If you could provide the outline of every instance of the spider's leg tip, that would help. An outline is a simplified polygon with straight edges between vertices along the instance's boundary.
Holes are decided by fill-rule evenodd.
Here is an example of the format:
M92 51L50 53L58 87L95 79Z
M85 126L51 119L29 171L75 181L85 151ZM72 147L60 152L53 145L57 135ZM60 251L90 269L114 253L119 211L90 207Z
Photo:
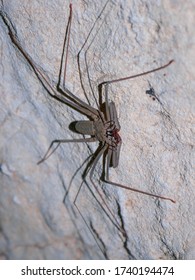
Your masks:
M37 164L37 165L41 164L44 160L45 159L42 159L38 161Z

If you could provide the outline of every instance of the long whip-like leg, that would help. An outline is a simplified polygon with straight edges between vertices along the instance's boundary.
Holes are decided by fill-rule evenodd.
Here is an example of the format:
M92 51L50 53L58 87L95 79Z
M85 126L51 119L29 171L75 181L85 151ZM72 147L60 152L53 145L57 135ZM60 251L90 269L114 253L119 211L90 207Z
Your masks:
M76 103L74 99L68 96L72 94L74 96L67 88L67 94L61 94L50 84L49 80L46 76L41 70L40 71L36 65L36 64L30 56L23 48L21 45L17 36L17 33L14 28L11 22L11 21L5 12L4 12L2 8L0 11L0 15L8 29L10 38L13 43L24 57L27 61L42 84L49 94L51 96L59 101L64 103L69 106L81 113L89 117L93 117L94 115L91 111L84 107Z
M109 176L109 169L111 158L111 152L108 152L107 162L106 167L106 172L105 179L103 181L109 184L125 189L136 192L146 195L151 196L153 197L162 199L171 201L171 202L175 203L177 202L172 199L167 197L166 197L154 194L147 192L134 188L129 187L112 181L110 181Z
M115 148L110 147L108 154L107 160L106 173L104 181L109 184L126 189L140 193L162 199L172 201L170 202L176 203L173 199L166 197L158 195L157 195L147 192L134 188L128 187L124 185L110 181L109 178L109 168L111 164L111 158L113 167L118 165L121 142L120 140L118 144L117 142ZM101 90L103 84L105 87L105 96L106 112L106 116L108 121L112 120L116 125L118 124L118 120L116 115L115 114L113 115L114 109L109 103L108 100L108 86L109 84L129 79L134 78L148 74L153 72L158 71L170 65L173 61L172 59L170 62L158 68L132 76L114 80L109 81L101 83L100 86ZM111 118L111 115L115 116L114 117L114 119ZM114 162L113 160L114 157Z
M69 97L73 102L78 104L80 106L87 111L91 112L91 116L96 115L94 116L98 116L98 110L89 105L85 102L83 101L71 92L70 91L66 86L65 81L66 83L66 73L68 61L69 44L70 40L71 25L72 19L72 4L70 4L69 8L71 9L70 10L68 22L65 34L61 59L60 69L59 76L58 85L57 83L57 88L61 94Z
M164 65L154 69L144 72L130 76L125 77L121 78L108 81L106 81L102 82L99 86L106 84L108 84L120 82L122 81L131 79L146 75L147 75L154 72L159 71L167 67L174 62L174 60L170 60L167 64Z
M74 204L83 220L86 225L94 238L98 247L99 247L106 259L108 259L104 244L98 235L98 238L99 242L97 240L97 233L93 230L95 229L90 227L93 225L89 225L86 220L84 216L81 211L77 205L77 200L78 198L84 183L86 184L89 190L97 202L100 207L102 208L105 213L109 218L112 222L114 224L115 224L112 219L107 212L98 198L94 193L88 184L86 180L87 177L92 167L93 166L97 156L101 153L105 151L102 151L103 148L102 144L96 151L94 155L93 155L91 159L88 163L83 173L82 179L83 177L83 179L80 185L74 200ZM100 194L100 198L102 199L102 197ZM99 244L100 241L101 244ZM99 190L98 193L99 195Z
M101 23L100 21L102 16L105 10L108 6L109 0L107 0L105 3L105 4L101 10L88 34L88 35L77 56L77 62L79 71L80 83L86 98L89 104L90 104L90 102L87 96L85 87L83 81L83 73L87 72L86 73L87 76L86 76L88 83L90 89L92 93L96 103L97 107L99 107L99 104L97 103L96 96L93 89L91 82L88 64L87 57L88 52L96 37L102 26L103 22ZM84 62L86 69L86 71L82 71L81 68L81 55L84 50ZM96 26L98 27L97 31L94 36L94 33L93 35ZM87 46L87 42L89 41L89 43Z
M103 254L106 259L108 259L107 252L106 254L105 248L102 248L98 242L95 235L93 230L92 230L90 226L87 222L84 216L79 208L76 203L77 199L83 185L84 181L85 180L83 180L80 186L74 201L74 204L77 210L84 222L88 229L91 233L94 238L95 241L97 245Z
M113 223L123 235L127 235L126 234L116 219L113 213L110 209L106 203L106 202L96 185L93 180L93 178L94 170L100 158L104 153L108 147L106 144L100 151L98 155L96 157L93 164L92 168L91 168L89 177L91 182L93 185L96 191L101 198L105 206L109 213L112 217L112 221Z
M158 198L171 201L171 202L176 203L176 201L170 198L158 195L157 195L150 193L144 191L129 187L126 186L118 183L113 182L109 180L107 180L105 179L104 181L109 184L114 185L118 187L122 188L136 192L150 196L157 198Z
M86 182L86 178L89 172L89 177L92 184L95 189L96 193L98 194L101 199L103 203L103 205L102 205L96 197L95 198L98 203L102 208L113 224L122 234L124 236L126 236L126 233L116 219L116 218L111 210L108 206L105 200L94 182L92 177L93 177L95 166L96 168L97 163L108 147L106 146L108 145L103 145L99 150L96 155L92 160L89 167L86 171L84 175L83 180L75 197L74 203L85 222L87 224L82 214L78 208L76 204L77 199L84 182ZM90 191L92 192L91 189ZM88 224L87 226L89 227ZM104 208L103 206L104 205Z
M53 140L50 145L45 155L44 156L37 164L39 164L43 162L51 156L59 146L62 143L82 143L93 142L98 141L93 137L89 137L91 138L75 139L63 139ZM51 151L52 146L53 146L56 142L57 144L57 146Z
M90 154L77 169L72 176L67 189L64 197L64 202L66 202L66 199L67 197L73 182L75 178L78 173L83 167L85 164L86 166L87 161L88 163L91 157L92 159L93 155L94 154Z

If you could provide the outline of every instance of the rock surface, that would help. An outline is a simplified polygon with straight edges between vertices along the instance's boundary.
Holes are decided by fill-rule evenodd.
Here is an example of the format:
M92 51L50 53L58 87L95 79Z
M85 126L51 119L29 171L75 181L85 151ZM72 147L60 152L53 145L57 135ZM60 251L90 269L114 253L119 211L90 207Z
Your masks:
M91 85L95 96L98 96L97 86L100 82L127 76L156 68L174 58L174 63L164 70L142 77L114 84L109 87L109 98L116 102L121 128L121 136L123 140L119 167L110 171L110 180L149 192L173 198L176 202L175 204L105 184L100 181L102 161L99 161L94 172L94 180L111 211L126 233L124 238L105 212L106 207L88 179L82 186L75 203L75 199L82 181L82 174L85 168L84 161L98 148L98 143L88 145L74 143L62 144L49 159L39 165L36 164L44 155L52 140L79 138L68 129L70 122L86 118L67 106L51 98L38 79L26 60L11 41L5 22L0 17L0 53L1 57L0 72L0 253L1 259L191 259L195 259L195 184L193 168L194 164L194 115L195 111L194 84L195 67L194 0L141 1L119 0L109 2L101 17L97 22L81 54L82 81L91 104L96 106L94 97L89 85L86 68L89 72ZM53 86L57 84L64 37L69 14L69 1L59 0L41 1L1 0L1 12L5 13L15 29L20 43L47 77ZM73 16L66 79L66 86L77 96L86 102L79 78L77 63L77 54L81 48L106 1L73 1ZM155 101L145 92L152 93L152 87L156 96ZM85 65L84 52L87 48L87 69Z

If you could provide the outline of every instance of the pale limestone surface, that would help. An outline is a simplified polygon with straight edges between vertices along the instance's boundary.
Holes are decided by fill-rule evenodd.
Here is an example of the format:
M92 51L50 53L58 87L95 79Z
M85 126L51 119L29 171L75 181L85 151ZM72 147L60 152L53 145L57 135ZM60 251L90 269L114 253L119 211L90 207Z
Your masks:
M2 259L162 259L195 259L195 183L193 170L194 166L194 123L195 103L194 92L195 62L194 1L171 0L161 1L152 0L148 1L119 0L110 1L100 20L96 25L94 30L95 38L88 50L88 66L92 87L98 96L97 86L101 81L127 76L149 70L164 64L173 58L176 62L164 70L150 75L110 86L110 99L114 100L118 111L123 142L120 159L120 166L110 172L111 179L135 188L170 197L176 200L175 204L104 184L98 180L101 174L102 160L98 164L94 174L96 183L117 220L121 223L128 237L124 238L106 215L95 199L104 205L90 183L83 185L76 202L78 210L73 203L82 180L83 161L97 149L98 144L64 144L46 161L38 166L37 163L43 156L52 140L56 139L79 138L67 128L71 122L83 118L79 113L52 99L43 87L27 62L11 41L5 24L0 17L0 165L0 254ZM42 71L46 74L53 85L57 84L62 47L69 11L69 1L59 0L39 1L3 0L0 7L8 16L17 32L20 42ZM77 63L77 55L106 1L73 1L73 17L67 75L67 87L80 98L86 100L80 85ZM94 97L89 89L83 55L82 58L83 83L90 100L95 107ZM159 100L154 101L145 93L152 85ZM69 191L65 200L65 194L70 185Z

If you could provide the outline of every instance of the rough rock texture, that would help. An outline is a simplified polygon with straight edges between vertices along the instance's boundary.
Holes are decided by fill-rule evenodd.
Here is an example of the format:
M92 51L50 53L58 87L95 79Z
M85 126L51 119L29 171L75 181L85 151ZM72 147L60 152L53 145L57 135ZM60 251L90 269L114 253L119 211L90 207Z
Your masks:
M97 148L98 143L88 145L72 143L61 145L49 159L37 166L37 163L44 155L52 140L79 138L67 128L71 122L85 117L77 112L51 98L43 87L26 60L11 41L4 21L0 17L0 54L1 58L0 71L0 254L2 259L145 259L195 259L195 183L193 170L194 158L194 138L193 131L195 107L194 88L195 62L194 1L170 0L162 1L118 0L109 2L101 18L97 22L85 48L89 47L87 57L91 83L95 95L98 95L97 86L101 81L127 76L149 70L164 64L173 58L176 62L164 70L149 75L109 86L110 98L115 101L119 115L123 144L118 168L111 171L111 179L135 188L173 198L176 204L101 183L99 179L101 175L102 161L99 162L94 172L95 181L115 217L126 232L127 238L123 237L104 212L105 206L89 181L81 189L74 205L74 201L82 181L83 163ZM69 13L69 1L59 0L41 1L1 0L1 11L5 11L16 31L21 44L49 79L52 85L57 84L64 36ZM73 17L67 75L67 87L76 95L85 100L79 78L77 63L77 54L81 48L106 1L73 1ZM82 80L91 103L95 106L94 98L89 86L83 52L81 58ZM145 92L152 87L157 98L154 100Z

